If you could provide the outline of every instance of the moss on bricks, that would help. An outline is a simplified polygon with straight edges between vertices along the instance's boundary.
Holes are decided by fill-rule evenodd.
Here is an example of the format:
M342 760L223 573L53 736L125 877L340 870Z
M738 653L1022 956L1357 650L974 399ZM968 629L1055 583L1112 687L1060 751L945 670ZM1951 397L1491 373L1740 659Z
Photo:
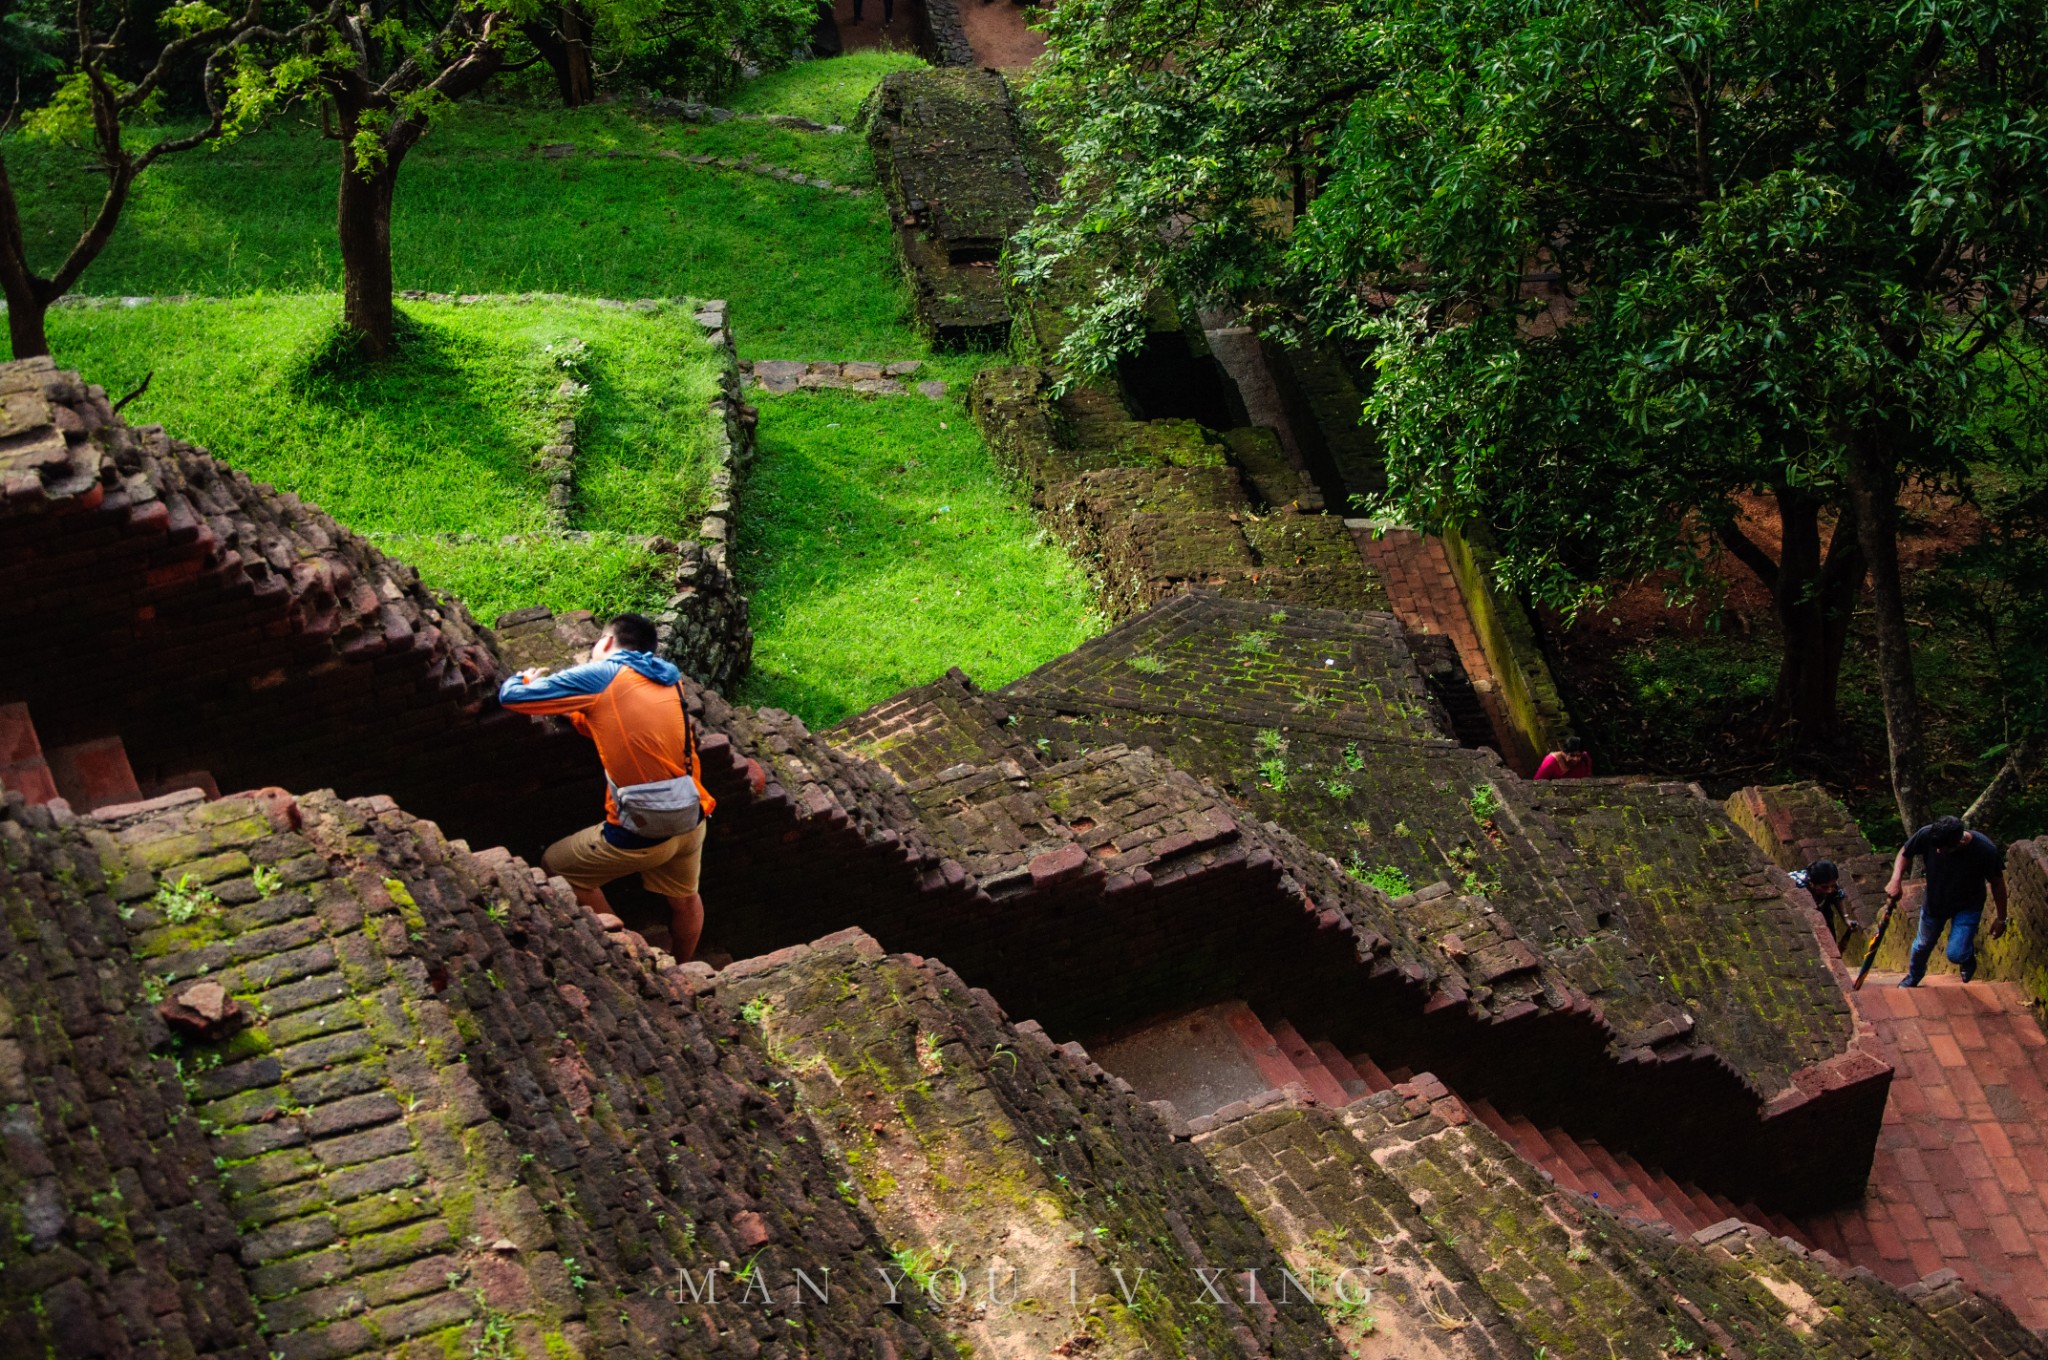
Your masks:
M718 1001L746 1019L795 1085L797 1099L888 1239L909 1291L929 1283L938 1313L965 1354L1069 1354L1206 1354L1233 1351L1232 1327L1260 1327L1278 1353L1309 1353L1322 1333L1312 1315L1284 1314L1261 1322L1250 1312L1201 1307L1196 1267L1277 1265L1234 1203L1147 1111L1096 1068L1009 1027L990 1003L942 965L882 954L871 940L856 937L823 942L771 967L729 970L718 982ZM1206 1225L1199 1241L1184 1232L1192 1222ZM1003 1306L986 1306L991 1287Z

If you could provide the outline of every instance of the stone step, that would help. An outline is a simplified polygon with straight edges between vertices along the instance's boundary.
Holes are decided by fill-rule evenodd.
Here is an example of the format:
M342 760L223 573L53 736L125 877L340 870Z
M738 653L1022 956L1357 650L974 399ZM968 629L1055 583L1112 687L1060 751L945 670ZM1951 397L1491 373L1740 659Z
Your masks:
M1323 1065L1340 1084L1350 1099L1356 1099L1370 1093L1372 1089L1365 1078L1334 1044L1325 1039L1313 1041L1310 1046Z
M1369 1094L1393 1089L1394 1081L1365 1053L1353 1054L1350 1060L1354 1068L1365 1081Z
M1247 1056L1264 1079L1275 1089L1303 1081L1303 1076L1282 1050L1273 1035L1246 1004L1239 1002L1227 1006L1224 1017Z
M1280 1018L1267 1025L1282 1053L1293 1065L1299 1074L1298 1080L1307 1086L1318 1102L1336 1109L1349 1103L1350 1097L1343 1085L1323 1064L1310 1045L1289 1021Z
M48 753L47 759L59 793L78 811L90 811L106 806L141 801L142 794L119 736L107 736L56 748Z
M19 794L30 804L44 804L60 796L25 702L0 704L0 788Z
M1782 1217L1749 1204L1740 1205L1644 1164L1627 1153L1611 1152L1592 1139L1582 1142L1560 1128L1541 1128L1522 1115L1503 1113L1485 1099L1467 1101L1473 1115L1508 1143L1524 1160L1546 1172L1560 1186L1593 1196L1609 1211L1667 1223L1683 1237L1735 1217L1812 1246L1814 1238Z

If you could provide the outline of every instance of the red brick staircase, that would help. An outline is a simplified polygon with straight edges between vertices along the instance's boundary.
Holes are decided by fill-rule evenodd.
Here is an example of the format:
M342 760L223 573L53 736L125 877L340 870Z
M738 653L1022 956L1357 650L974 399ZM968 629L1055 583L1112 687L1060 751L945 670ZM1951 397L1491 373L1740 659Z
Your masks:
M1895 1073L1864 1201L1805 1222L1811 1238L1831 1252L1900 1285L1941 1270L1953 1270L1967 1285L1999 1297L2030 1328L2048 1328L2048 1042L2025 989L2011 982L1963 983L1953 975L1931 974L1918 989L1898 989L1898 974L1873 973L1855 1001L1889 1050Z
M1935 975L1915 991L1897 989L1897 976L1878 973L1856 1000L1891 1051L1896 1073L1866 1197L1860 1204L1797 1220L1711 1193L1621 1153L1497 1109L1486 1099L1466 1099L1463 1105L1536 1168L1615 1213L1665 1224L1684 1237L1737 1218L1906 1286L1951 1270L1966 1284L2001 1298L2029 1327L2048 1328L2048 1041L2022 987L2009 983L1962 984L1953 976ZM1403 1069L1382 1070L1365 1054L1346 1055L1327 1041L1307 1039L1284 1018L1262 1019L1240 1001L1202 1011L1233 1037L1240 1052L1225 1055L1243 1074L1231 1090L1243 1094L1254 1083L1333 1107L1397 1086L1433 1099L1441 1084ZM1198 1130L1215 1110L1182 1108ZM1114 1045L1105 1051L1105 1065L1116 1071Z
M1737 1203L1644 1165L1625 1153L1610 1152L1596 1141L1580 1140L1558 1128L1541 1128L1519 1115L1503 1114L1484 1099L1467 1099L1463 1105L1526 1160L1566 1188L1587 1195L1612 1212L1666 1224L1685 1237L1735 1218L1811 1247L1814 1239L1793 1221L1749 1203ZM1400 1068L1383 1070L1365 1053L1347 1055L1327 1040L1308 1040L1286 1018L1261 1019L1247 1004L1232 1001L1200 1012L1234 1036L1238 1052L1222 1055L1256 1072L1257 1084L1331 1107L1341 1107L1367 1095L1413 1084L1426 1097L1448 1093L1435 1078ZM1197 1089L1243 1093L1249 1088L1246 1080L1218 1079ZM1096 1056L1114 1071L1123 1043L1107 1046ZM1182 1115L1198 1121L1217 1111L1179 1108ZM1174 1092L1161 1085L1145 1094L1172 1099ZM1167 1024L1184 1027L1197 1017L1183 1017Z
M1540 1128L1520 1115L1504 1115L1482 1098L1466 1102L1476 1117L1489 1126L1525 1159L1567 1188L1589 1195L1614 1213L1665 1223L1685 1237L1733 1218L1766 1227L1775 1235L1789 1237L1810 1248L1812 1240L1791 1220L1749 1203L1737 1203L1640 1163L1626 1153L1610 1152L1595 1140L1578 1140L1560 1128Z
M18 793L30 804L44 804L62 798L76 811L96 811L186 789L198 789L211 799L220 795L209 773L200 770L153 780L146 785L138 781L120 736L104 736L44 750L26 703L0 703L0 789Z

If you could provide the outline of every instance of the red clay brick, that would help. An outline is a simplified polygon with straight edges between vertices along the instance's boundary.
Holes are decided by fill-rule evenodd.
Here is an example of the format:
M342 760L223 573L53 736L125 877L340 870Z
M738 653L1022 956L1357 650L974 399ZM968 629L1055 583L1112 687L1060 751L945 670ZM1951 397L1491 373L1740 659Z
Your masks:
M1995 1160L2000 1158L2011 1159L2015 1154L2002 1125L1995 1121L1974 1122L1971 1127L1987 1156Z
M1959 1259L1968 1258L1971 1254L1966 1246L1963 1235L1953 1220L1945 1218L1931 1219L1929 1225L1936 1246L1945 1263L1951 1263ZM1920 1258L1917 1251L1914 1258L1917 1264Z
M2016 1216L2009 1215L1990 1218L1990 1230L2001 1248L2010 1256L2023 1256L2035 1254L2035 1243Z
M1892 1223L1873 1216L1868 1221L1868 1229L1878 1256L1883 1259L1897 1261L1910 1260L1910 1254L1907 1245Z
M1985 1035L1976 1016L1956 1014L1951 1016L1950 1029L1959 1046L1964 1049L1982 1049L1988 1047Z
M1993 1163L2000 1183L2009 1194L2029 1193L2034 1187L2022 1164L2014 1157L1993 1157Z
M1944 1196L1956 1226L1965 1232L1988 1229L1991 1214L2003 1212L2007 1203L2001 1195L1993 1205L1985 1205L1976 1193L1966 1190L1958 1192L1946 1192Z
M1945 1067L1961 1069L1967 1067L1968 1061L1955 1040L1951 1036L1940 1034L1929 1034L1929 1045L1937 1060Z
M1911 1264L1921 1277L1949 1266L1949 1258L1945 1257L1936 1242L1932 1238L1925 1240L1908 1241ZM1960 1249L1960 1239L1957 1244Z

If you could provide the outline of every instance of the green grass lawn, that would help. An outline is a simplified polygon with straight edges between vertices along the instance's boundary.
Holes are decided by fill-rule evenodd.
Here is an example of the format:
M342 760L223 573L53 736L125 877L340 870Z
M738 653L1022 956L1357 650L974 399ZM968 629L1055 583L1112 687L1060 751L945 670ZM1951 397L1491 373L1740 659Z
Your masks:
M714 454L707 404L716 391L719 359L684 303L644 313L589 303L405 305L401 361L376 367L321 363L340 305L330 294L53 310L51 342L66 364L118 394L153 372L150 388L124 413L137 422L158 423L257 478L293 491L421 569L432 585L462 595L483 620L524 604L615 610L655 603L641 556L619 537L687 534L703 512ZM536 451L554 439L548 397L565 376L556 358L571 339L589 347L581 372L590 387L578 416L577 502L570 527L598 532L588 543L449 544L441 534L532 535L547 529L543 482L533 469Z
M945 401L821 392L749 396L760 408L760 454L739 503L741 584L750 594L756 636L753 670L741 692L743 701L786 709L822 727L957 665L983 685L1001 684L1069 650L1102 628L1088 583L1061 548L1038 532L1030 513L994 470L960 399L976 364L967 360L927 365L927 376L944 377L953 389Z
M726 103L736 111L804 116L822 124L853 127L859 107L875 83L891 71L924 67L925 61L909 52L869 49L822 61L800 63L761 76L741 87Z
M702 126L646 117L619 103L566 112L480 103L460 106L407 158L392 215L394 268L398 288L461 293L542 291L621 299L680 296L726 298L742 351L763 357L880 359L924 352L907 314L881 197L837 194L661 155L750 157L844 184L871 185L872 165L859 135L803 133L749 120ZM299 293L334 291L340 284L333 212L339 150L309 125L289 120L234 143L165 159L143 177L112 241L78 286L95 295ZM68 249L101 187L80 153L14 137L7 143L10 171L25 201L24 233L32 252ZM881 74L878 63L846 57L856 69L841 73L838 61L807 63L773 78L798 112L844 101ZM539 146L575 144L576 156L543 160Z

